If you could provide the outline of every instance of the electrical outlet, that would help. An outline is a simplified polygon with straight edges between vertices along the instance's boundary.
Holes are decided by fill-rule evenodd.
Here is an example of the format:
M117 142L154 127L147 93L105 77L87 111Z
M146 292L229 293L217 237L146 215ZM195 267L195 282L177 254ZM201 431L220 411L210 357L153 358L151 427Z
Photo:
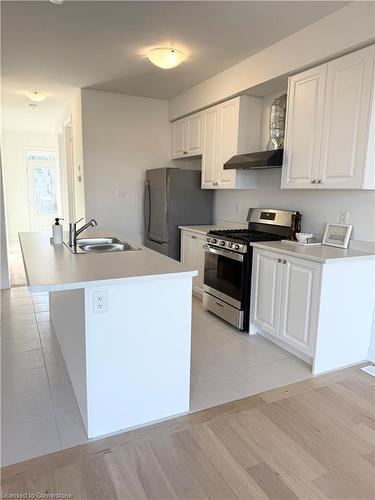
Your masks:
M94 292L93 295L93 312L96 313L106 313L108 310L108 294L105 290L100 292Z
M340 212L340 216L339 223L342 224L348 224L349 222L349 211L344 209L341 209Z

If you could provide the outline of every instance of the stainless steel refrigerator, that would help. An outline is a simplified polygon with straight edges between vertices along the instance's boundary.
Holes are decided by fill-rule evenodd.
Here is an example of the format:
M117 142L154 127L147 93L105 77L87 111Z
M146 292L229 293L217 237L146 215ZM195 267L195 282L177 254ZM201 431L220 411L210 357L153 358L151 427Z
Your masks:
M146 171L146 176L144 196L144 228L145 236L144 240L145 246L179 261L180 255L180 232L178 227L182 225L197 225L212 224L213 212L213 190L201 190L201 172L194 170L186 170L175 168L159 168Z

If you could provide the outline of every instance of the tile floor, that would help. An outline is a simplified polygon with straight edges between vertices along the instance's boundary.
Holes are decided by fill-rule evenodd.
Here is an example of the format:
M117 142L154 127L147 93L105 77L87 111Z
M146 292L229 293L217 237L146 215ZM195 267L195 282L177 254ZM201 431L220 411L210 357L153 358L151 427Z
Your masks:
M1 400L2 419L1 466L13 463L86 442L87 438L66 368L49 317L48 306L48 294L30 294L24 286L1 292ZM244 397L270 389L298 381L311 376L311 370L306 364L261 337L242 334L213 315L203 310L201 302L194 297L193 305L191 399L191 410L194 411Z
M10 278L12 286L24 286L27 284L24 267L22 255L20 247L19 242L15 243L11 243L9 249L9 256Z

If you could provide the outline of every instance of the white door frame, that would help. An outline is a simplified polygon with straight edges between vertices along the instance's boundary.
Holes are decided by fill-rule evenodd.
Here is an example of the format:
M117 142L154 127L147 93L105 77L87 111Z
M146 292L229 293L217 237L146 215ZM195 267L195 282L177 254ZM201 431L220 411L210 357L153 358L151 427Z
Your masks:
M65 173L66 177L67 195L68 215L69 221L74 222L76 219L75 194L74 177L74 167L73 144L72 117L69 117L64 123L63 127L64 145Z

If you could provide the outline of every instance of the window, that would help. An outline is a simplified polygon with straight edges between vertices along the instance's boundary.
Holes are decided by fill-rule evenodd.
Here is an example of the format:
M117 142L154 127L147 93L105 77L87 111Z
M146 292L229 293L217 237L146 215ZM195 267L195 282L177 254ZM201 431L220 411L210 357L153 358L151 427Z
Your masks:
M37 214L55 214L57 211L56 182L56 168L43 167L41 168L35 167L33 170L33 174L35 189L35 201Z
M31 230L44 230L50 223L52 217L56 216L58 208L58 199L57 185L58 181L57 174L57 152L53 150L44 150L37 148L25 150L25 154L28 180L29 198L29 211Z

